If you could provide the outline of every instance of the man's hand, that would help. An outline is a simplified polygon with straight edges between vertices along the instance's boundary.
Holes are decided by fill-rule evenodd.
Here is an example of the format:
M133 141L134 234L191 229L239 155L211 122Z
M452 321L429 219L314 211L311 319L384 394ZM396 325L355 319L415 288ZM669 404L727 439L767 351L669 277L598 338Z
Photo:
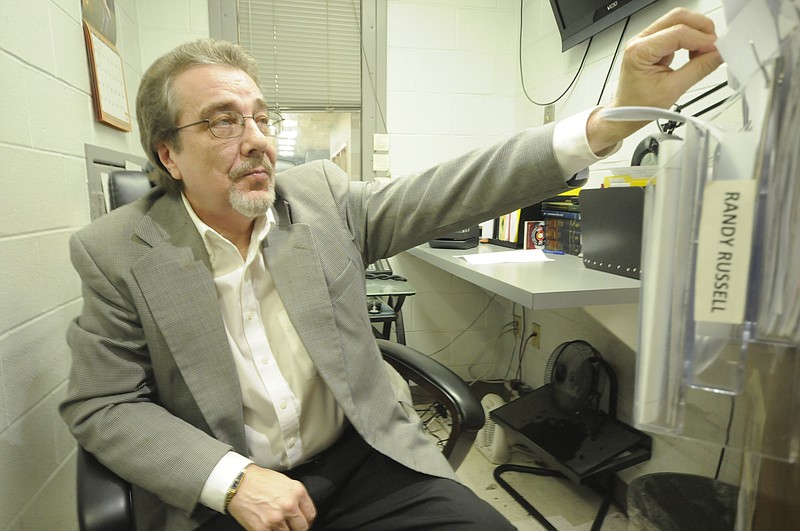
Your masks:
M669 108L688 89L723 63L715 44L717 38L713 22L703 15L679 7L660 18L627 43L622 62L618 87L611 107L634 106L646 106ZM591 149L598 154L612 146L646 124L648 122L609 122L599 118L596 111L591 116L587 125L587 136ZM676 71L669 67L676 51L683 49L688 50L690 60Z
M253 465L249 465L242 483L228 505L228 512L244 527L250 531L281 530L308 530L316 515L316 510L310 497L303 484L288 477L281 473Z

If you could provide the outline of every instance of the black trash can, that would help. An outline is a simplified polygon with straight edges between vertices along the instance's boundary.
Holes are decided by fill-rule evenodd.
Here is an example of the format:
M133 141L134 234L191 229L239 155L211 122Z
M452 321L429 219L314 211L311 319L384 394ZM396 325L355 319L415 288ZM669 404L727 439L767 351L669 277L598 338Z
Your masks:
M654 473L641 476L630 483L627 490L628 522L629 530L664 531L733 531L735 527L738 487L709 478L697 475L677 473Z

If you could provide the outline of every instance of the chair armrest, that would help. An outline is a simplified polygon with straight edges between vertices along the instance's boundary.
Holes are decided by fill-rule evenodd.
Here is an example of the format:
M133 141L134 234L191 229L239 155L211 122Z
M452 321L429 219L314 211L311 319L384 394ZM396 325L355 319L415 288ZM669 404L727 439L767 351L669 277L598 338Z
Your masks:
M81 531L107 531L114 530L121 531L134 530L131 492L131 487L129 483L113 473L103 465L90 453L79 446L77 456L77 495L79 524Z
M406 379L415 383L432 395L434 399L445 407L450 415L453 424L451 435L443 451L454 469L458 467L470 448L478 431L485 423L485 416L479 400L468 385L450 369L427 355L401 344L379 339L377 343L384 359L398 371Z

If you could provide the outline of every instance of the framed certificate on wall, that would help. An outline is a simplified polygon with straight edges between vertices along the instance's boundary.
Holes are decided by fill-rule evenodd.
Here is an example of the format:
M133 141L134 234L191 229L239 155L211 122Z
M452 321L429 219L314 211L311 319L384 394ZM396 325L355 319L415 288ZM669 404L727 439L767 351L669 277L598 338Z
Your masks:
M131 131L131 121L124 78L123 62L115 46L110 42L99 32L84 20L84 31L92 80L92 90L96 113L98 121L107 124L123 131Z

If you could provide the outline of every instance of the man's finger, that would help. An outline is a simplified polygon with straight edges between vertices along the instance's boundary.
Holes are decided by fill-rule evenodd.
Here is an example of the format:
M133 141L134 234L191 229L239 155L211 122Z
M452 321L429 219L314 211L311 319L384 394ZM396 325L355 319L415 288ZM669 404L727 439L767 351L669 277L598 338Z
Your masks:
M700 55L693 58L674 72L674 78L679 86L683 86L687 91L693 84L696 79L704 77L714 71L723 61L719 52L713 52Z
M288 527L292 531L304 531L308 530L311 524L305 517L302 513L296 513L292 515L286 515L285 521Z
M310 526L316 518L316 509L310 497L306 496L304 499L300 500L299 504L299 508L302 514L307 521Z
M644 37L639 37L631 45L632 50L639 64L646 65L664 64L665 58L672 56L676 50L686 49L695 55L716 52L716 35L702 32L687 26L674 26Z
M649 26L639 33L640 36L647 36L677 25L684 25L698 30L707 34L715 34L715 27L713 21L697 12L690 11L684 8L677 8L670 11L666 14L655 21Z

